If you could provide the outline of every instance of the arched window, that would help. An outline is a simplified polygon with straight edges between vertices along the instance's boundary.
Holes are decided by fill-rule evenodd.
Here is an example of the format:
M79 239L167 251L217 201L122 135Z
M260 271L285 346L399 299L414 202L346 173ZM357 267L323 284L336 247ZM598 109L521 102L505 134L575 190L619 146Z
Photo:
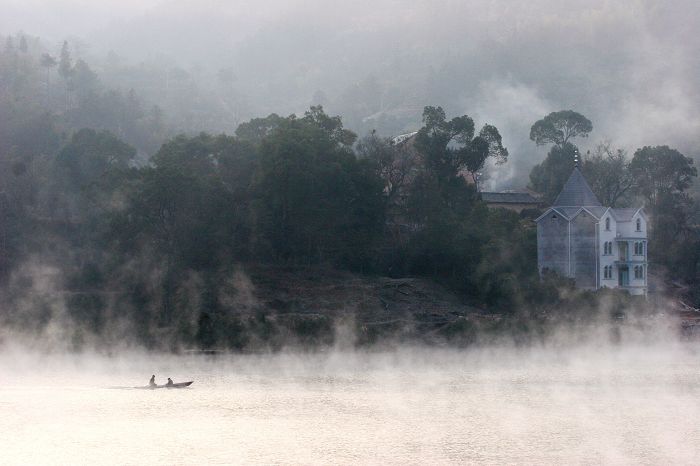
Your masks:
M639 242L635 242L634 245L634 253L635 255L639 255Z
M612 242L604 242L604 255L611 255L612 253Z
M634 275L635 279L642 279L644 274L643 273L643 266L635 266L634 269Z
M644 242L640 242L639 245L639 255L644 255Z
M636 221L636 231L641 231L641 219L638 218Z
M606 231L610 231L610 218L606 218L605 221L605 229Z

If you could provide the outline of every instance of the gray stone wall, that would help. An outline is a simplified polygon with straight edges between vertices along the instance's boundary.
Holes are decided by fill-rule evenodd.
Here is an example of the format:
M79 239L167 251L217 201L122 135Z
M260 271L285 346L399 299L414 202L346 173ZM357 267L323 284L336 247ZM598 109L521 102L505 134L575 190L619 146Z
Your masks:
M588 213L582 212L571 221L571 256L573 277L576 281L577 287L595 289L597 285L596 275L597 267L596 240L596 219Z
M537 223L538 266L540 273L546 268L556 272L563 276L568 276L569 272L568 256L568 221L560 215L555 212L550 212Z

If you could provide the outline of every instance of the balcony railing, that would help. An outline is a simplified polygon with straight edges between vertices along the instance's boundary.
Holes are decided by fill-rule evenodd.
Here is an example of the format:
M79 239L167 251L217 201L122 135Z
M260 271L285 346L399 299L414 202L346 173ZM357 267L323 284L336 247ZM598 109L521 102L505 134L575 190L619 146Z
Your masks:
M620 259L614 261L614 264L618 266L633 265L647 265L648 263L645 258L644 259L641 255L639 258L625 258L627 259L619 258Z

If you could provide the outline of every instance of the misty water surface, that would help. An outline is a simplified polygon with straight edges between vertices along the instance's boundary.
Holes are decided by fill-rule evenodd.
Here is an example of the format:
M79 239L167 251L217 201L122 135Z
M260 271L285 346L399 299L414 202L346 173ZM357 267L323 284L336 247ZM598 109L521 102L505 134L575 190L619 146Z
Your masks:
M625 348L549 350L487 350L463 352L404 350L369 354L342 352L313 355L229 356L216 358L155 356L132 353L115 357L71 356L33 356L11 351L1 356L0 416L3 421L0 464L420 464L697 464L700 459L700 361L696 347L634 347ZM107 388L116 385L145 385L153 372L161 383L170 375L175 381L196 380L187 390L123 390Z

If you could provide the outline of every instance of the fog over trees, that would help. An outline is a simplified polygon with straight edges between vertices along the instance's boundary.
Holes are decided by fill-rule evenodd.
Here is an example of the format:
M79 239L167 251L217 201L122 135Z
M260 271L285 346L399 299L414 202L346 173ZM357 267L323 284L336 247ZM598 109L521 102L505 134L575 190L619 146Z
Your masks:
M700 133L698 60L700 41L695 33L700 7L696 1L631 0L622 2L537 0L518 4L505 0L399 2L390 0L342 2L283 0L252 2L151 0L146 2L28 1L4 0L0 30L6 34L21 30L42 37L55 57L66 38L74 49L74 58L83 58L97 70L112 70L102 78L110 87L136 91L149 102L164 107L179 130L233 131L239 123L260 115L301 113L311 104L322 104L329 113L340 115L346 126L361 135L376 128L384 137L418 129L423 106L440 104L448 114L470 114L478 125L496 124L513 156L510 164L495 168L490 181L496 187L524 186L530 168L544 157L545 151L527 142L530 123L558 109L575 109L596 123L584 152L606 139L632 152L640 145L668 144L692 155ZM182 93L192 98L182 102Z

